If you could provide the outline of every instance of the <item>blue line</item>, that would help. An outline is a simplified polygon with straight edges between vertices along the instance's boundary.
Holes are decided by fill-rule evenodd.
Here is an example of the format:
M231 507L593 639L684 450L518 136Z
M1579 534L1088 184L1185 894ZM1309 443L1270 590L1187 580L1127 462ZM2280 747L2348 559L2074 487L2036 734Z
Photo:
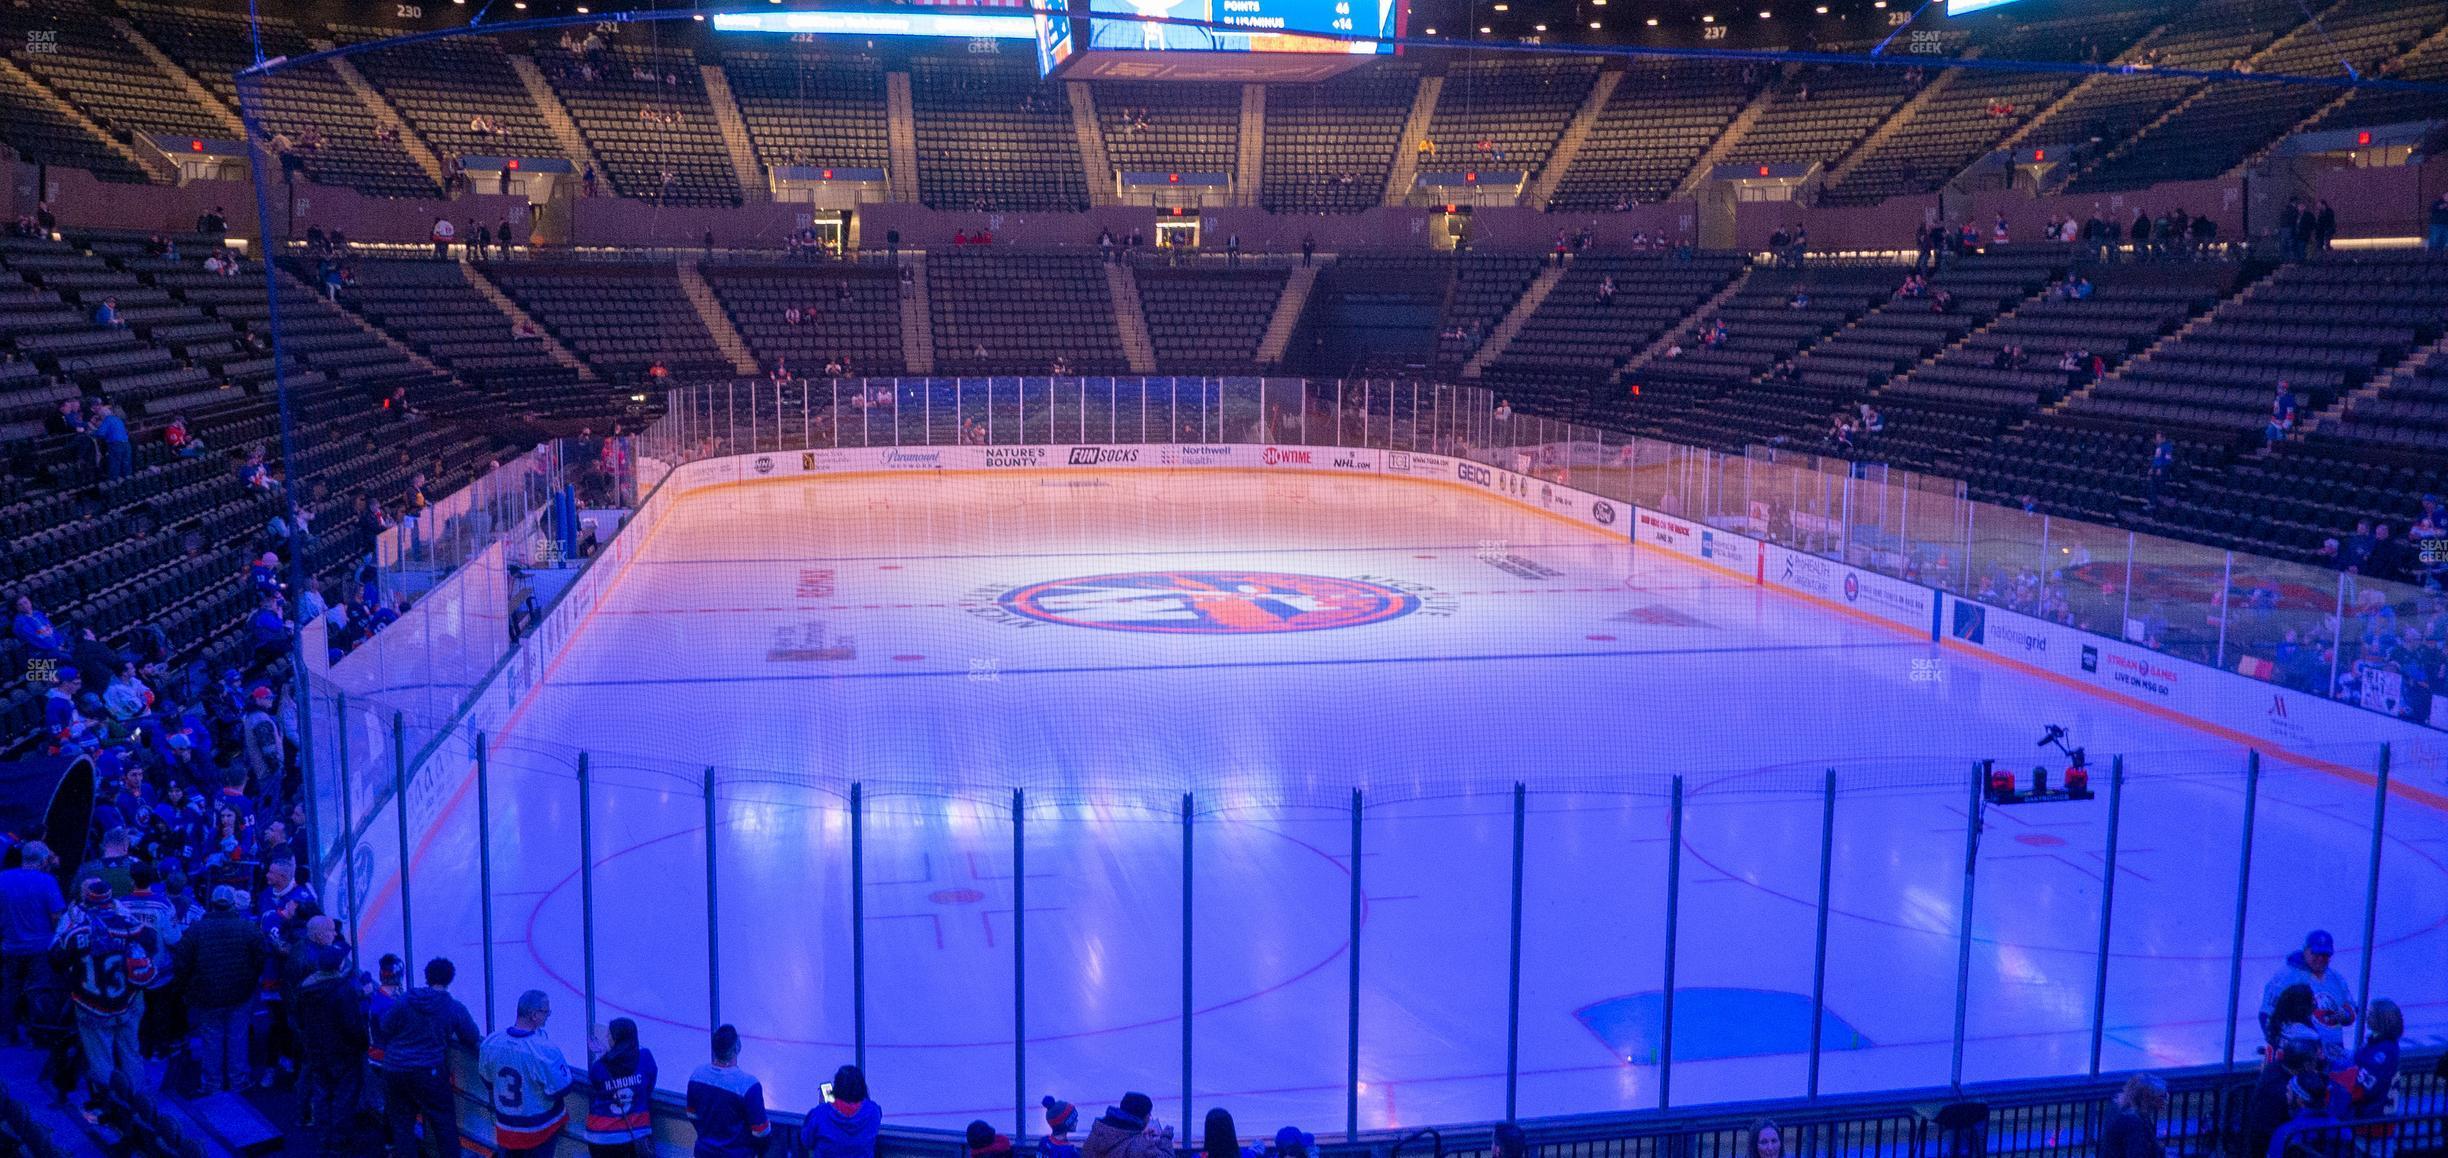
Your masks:
M1179 672L1257 668L1457 663L1701 655L1790 653L1873 648L1914 648L1924 646L1917 642L1902 642L1772 645L1760 645L1644 650L1625 650L1400 657L1359 657L1136 665L1127 664L997 670L996 675L1058 675ZM557 688L585 688L778 682L808 682L927 678L970 678L971 672L961 669L829 674L716 676L677 678L553 681L541 686Z
M656 566L694 566L777 563L952 561L1181 556L1263 553L1273 555L1285 554L1479 550L1481 543L1440 546L1383 546L1284 548L1250 547L1174 548L1127 551L1090 551L1005 554L965 554L730 558L657 560L635 559L631 563ZM1611 541L1578 541L1572 542L1502 543L1506 551L1533 548L1618 548L1624 544Z

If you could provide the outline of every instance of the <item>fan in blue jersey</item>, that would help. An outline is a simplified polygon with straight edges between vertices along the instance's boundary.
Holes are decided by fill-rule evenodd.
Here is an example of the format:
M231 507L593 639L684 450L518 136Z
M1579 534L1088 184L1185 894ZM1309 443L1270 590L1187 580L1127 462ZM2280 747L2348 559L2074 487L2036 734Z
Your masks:
M691 1073L686 1092L687 1111L698 1132L693 1158L752 1158L763 1153L769 1140L770 1128L760 1080L739 1067L740 1038L736 1028L728 1024L716 1028L712 1040L712 1061Z
M590 1064L588 1078L591 1093L583 1131L592 1158L635 1158L638 1143L652 1139L651 1101L658 1072L652 1052L639 1047L637 1024L629 1018L617 1018L609 1023L606 1047Z

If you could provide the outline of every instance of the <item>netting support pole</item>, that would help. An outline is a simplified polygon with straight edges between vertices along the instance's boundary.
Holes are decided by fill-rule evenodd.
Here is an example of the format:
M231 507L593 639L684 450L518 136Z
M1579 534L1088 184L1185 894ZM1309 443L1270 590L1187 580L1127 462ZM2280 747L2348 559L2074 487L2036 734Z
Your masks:
M2124 756L2118 755L2112 760L2101 906L2095 972L2094 996L2089 1056L2089 1074L2097 1078L2101 1068L2110 962L2110 944L2113 925L2113 905L2118 867L2122 794L2125 781Z
M1355 789L1352 795L1349 861L1349 909L1347 935L1350 950L1347 973L1347 1105L1346 1142L1356 1142L1359 1130L1361 929L1363 908L1363 800L1361 790Z
M866 1065L866 956L864 907L864 814L863 783L855 782L851 785L850 804L851 865L851 903L853 971L854 1060L864 1072Z
M2237 1026L2241 1003L2244 944L2252 866L2261 759L2256 749L2247 755L2245 793L2233 929L2226 1020L2224 1063L2232 1071L2237 1055Z
M335 759L340 792L339 815L340 820L339 857L346 884L346 916L351 930L359 930L363 899L354 853L358 837L356 832L348 746L349 722L346 692L335 695Z
M2373 960L2376 953L2376 923L2379 898L2385 825L2391 768L2391 747L2383 742L2377 764L2365 913L2362 934L2362 956L2356 993L2367 1012L2372 998L2370 989ZM2369 1019L2367 1015L2356 1017L2356 1050L2360 1050L2365 1040Z
M1022 790L1014 788L1011 799L1013 832L1012 837L1014 999L1015 1136L1025 1135L1027 1120L1026 952L1025 855L1025 802Z
M404 967L410 977L418 976L413 944L413 927L411 897L411 848L409 837L406 748L403 715L395 710L391 723L394 789L393 807L396 825L402 955Z
M1510 1120L1516 1117L1519 1067L1526 821L1526 786L1516 781L1513 792L1512 867L1510 906L1510 933L1505 1105L1505 1118Z
M1186 792L1181 799L1182 847L1181 948L1182 972L1182 1043L1182 1107L1180 1117L1183 1124L1182 1139L1186 1146L1189 1125L1193 1119L1193 1023L1194 1017L1193 976L1193 843L1194 797Z
M591 1035L597 1022L597 964L595 928L595 892L591 795L592 779L588 752L578 752L577 769L580 850L581 916L585 1018L584 1024Z
M1828 935L1830 912L1833 843L1837 782L1836 769L1826 770L1822 807L1822 829L1815 922L1810 1043L1806 1091L1809 1098L1817 1099L1819 1092L1825 1006Z
M706 851L706 878L707 976L709 1025L717 1027L723 1024L721 1013L721 964L719 895L717 867L719 862L716 818L715 769L709 765L704 772L702 792Z
M1674 1044L1677 946L1679 937L1679 915L1685 788L1684 778L1678 774L1673 778L1670 799L1662 1009L1659 1043L1659 1076L1658 1107L1662 1110L1670 1105Z
M1964 871L1958 917L1958 953L1950 1078L1950 1087L1961 1090L1963 1063L1968 1011L1968 991L1973 939L1972 935L1978 851L1988 762L1973 765L1967 811Z
M494 1028L497 1002L493 905L493 881L490 834L489 749L486 734L478 733L475 737L480 904L484 1006L484 1025L489 1034Z

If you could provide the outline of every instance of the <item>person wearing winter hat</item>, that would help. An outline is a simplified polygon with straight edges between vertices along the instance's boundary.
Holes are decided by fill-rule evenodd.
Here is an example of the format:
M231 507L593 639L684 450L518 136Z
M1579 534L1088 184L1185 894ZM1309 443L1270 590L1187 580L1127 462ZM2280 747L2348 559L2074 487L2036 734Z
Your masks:
M1008 1137L995 1131L990 1123L983 1120L973 1120L966 1128L967 1151L970 1158L1008 1158L1012 1153L1012 1144Z
M1049 1095L1041 1098L1047 1130L1038 1142L1038 1158L1079 1158L1079 1147L1070 1140L1070 1134L1078 1127L1079 1111L1075 1105Z
M1145 1093L1131 1092L1125 1094L1118 1106L1111 1107L1093 1123L1088 1137L1082 1147L1083 1158L1170 1158L1173 1152L1173 1138L1169 1128L1160 1128L1152 1119L1152 1101Z
M874 1158L880 1129L881 1109L871 1098L862 1070L853 1065L839 1066L830 1085L830 1100L808 1111L801 1132L801 1144L815 1158Z
M108 1089L115 1074L123 1076L141 1091L148 1083L140 1053L138 1029L143 1014L144 990L153 983L161 946L158 938L117 903L111 883L99 876L87 876L79 884L80 911L72 915L52 947L53 964L61 977L70 979L77 1031L92 1088L96 1093ZM99 1120L90 1107L88 1119Z
M2336 948L2330 932L2316 929L2307 935L2302 949L2289 955L2265 987L2260 1010L2264 1032L2268 1032L2279 995L2294 984L2311 988L2315 1008L2312 1023L2321 1038L2324 1056L2331 1068L2342 1068L2349 1059L2343 1030L2357 1021L2358 1009L2343 973L2329 968Z

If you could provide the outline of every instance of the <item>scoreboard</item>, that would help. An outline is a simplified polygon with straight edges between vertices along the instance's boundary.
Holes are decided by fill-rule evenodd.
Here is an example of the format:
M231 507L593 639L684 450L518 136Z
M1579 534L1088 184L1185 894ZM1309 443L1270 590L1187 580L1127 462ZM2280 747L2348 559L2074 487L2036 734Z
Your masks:
M1038 0L1039 58L1046 71L1100 78L1268 81L1322 79L1376 55L1395 52L1407 12L1402 0Z

